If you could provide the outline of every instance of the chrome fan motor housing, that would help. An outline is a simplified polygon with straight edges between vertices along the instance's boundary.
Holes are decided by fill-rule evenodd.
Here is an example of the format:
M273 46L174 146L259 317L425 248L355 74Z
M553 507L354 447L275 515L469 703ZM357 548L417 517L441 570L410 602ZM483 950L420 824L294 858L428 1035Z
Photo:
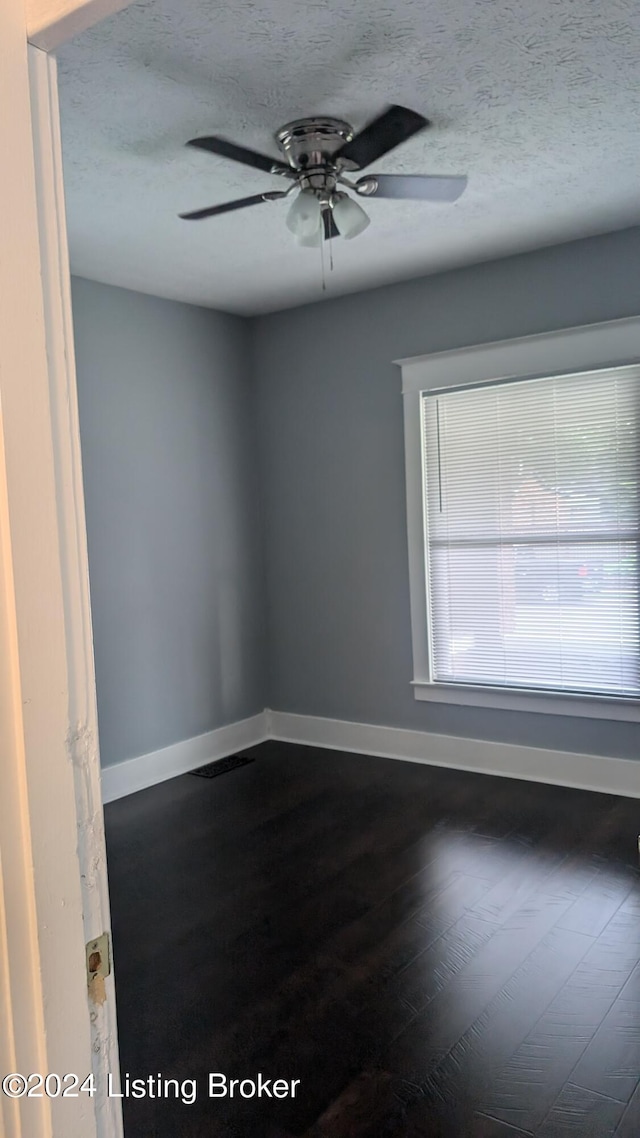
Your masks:
M312 117L292 121L284 125L275 135L276 141L291 167L302 175L300 182L301 188L331 191L335 186L336 168L332 161L333 155L354 136L353 128L346 121L329 117ZM354 164L340 159L340 169L355 169Z

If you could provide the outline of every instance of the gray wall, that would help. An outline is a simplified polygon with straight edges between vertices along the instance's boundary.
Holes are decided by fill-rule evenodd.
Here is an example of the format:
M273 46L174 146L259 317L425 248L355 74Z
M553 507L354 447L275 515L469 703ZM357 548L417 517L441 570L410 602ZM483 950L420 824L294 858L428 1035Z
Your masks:
M412 676L400 373L392 359L640 313L640 232L637 228L260 318L252 323L253 366L258 383L267 538L266 555L270 645L269 706L284 711L442 732L447 734L628 757L638 756L639 731L635 725L417 703L409 687Z
M74 278L73 302L102 761L106 765L136 756L261 711L265 705L264 608L262 553L246 323L238 318Z

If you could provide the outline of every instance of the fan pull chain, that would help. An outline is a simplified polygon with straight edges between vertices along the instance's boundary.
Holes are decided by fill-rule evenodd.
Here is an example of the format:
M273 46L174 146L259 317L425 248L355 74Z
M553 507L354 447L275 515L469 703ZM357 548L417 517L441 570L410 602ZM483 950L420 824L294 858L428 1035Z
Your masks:
M322 289L323 292L326 291L325 268L324 261L324 242L325 241L321 240L320 248L321 260Z

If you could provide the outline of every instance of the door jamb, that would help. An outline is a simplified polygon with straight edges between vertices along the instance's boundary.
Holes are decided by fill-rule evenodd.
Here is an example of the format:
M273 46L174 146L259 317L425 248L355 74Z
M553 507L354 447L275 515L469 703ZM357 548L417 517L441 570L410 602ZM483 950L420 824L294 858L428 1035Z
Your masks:
M102 806L88 569L55 57L28 43L23 0L4 0L0 12L0 146L11 158L0 184L0 209L5 220L0 275L0 706L0 1072L94 1075L95 1094L68 1098L10 1098L0 1092L0 1127L8 1138L122 1138L121 1100L109 1094L108 1072L120 1089L113 973L101 989L87 990L84 944L110 928Z

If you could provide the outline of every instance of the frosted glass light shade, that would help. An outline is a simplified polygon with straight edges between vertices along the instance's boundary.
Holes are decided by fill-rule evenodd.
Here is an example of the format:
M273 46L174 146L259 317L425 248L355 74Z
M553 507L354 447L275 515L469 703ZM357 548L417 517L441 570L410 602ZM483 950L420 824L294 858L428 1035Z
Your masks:
M342 237L348 240L355 237L364 231L370 223L370 219L361 206L346 194L341 193L335 197L332 211L335 223Z
M320 223L317 228L313 233L304 236L296 235L296 242L299 246L318 248L322 244L323 236L323 231Z
M311 239L315 237L316 231L320 233L321 219L321 208L320 203L314 192L310 190L302 190L294 200L288 212L286 220L287 226L300 242L308 243L306 239Z

